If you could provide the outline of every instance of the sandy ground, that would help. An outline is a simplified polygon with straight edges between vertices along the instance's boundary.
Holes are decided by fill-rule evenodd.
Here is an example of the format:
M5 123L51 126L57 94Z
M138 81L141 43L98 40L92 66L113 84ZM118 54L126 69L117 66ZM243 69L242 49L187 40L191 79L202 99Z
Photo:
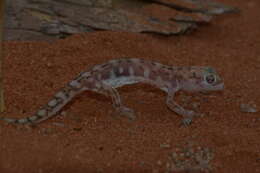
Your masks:
M64 108L60 114L49 120L43 122L33 129L0 123L0 172L4 173L21 172L150 172L191 172L210 171L218 173L227 172L260 172L260 113L245 113L240 111L240 104L255 104L260 110L260 29L259 15L260 4L259 0L223 0L222 2L236 6L243 10L240 14L225 15L219 17L210 25L202 27L197 31L187 35L178 37L165 37L153 35L117 32L99 32L75 35L63 40L52 42L4 42L5 53L4 72L6 111L2 116L17 117L25 117L32 114L42 105L48 102L52 95L80 72L96 64L102 63L112 59L124 57L134 57L155 60L164 64L179 66L205 65L215 67L225 81L225 91L206 95L200 93L196 94L182 93L178 94L178 100L188 103L188 107L195 103L200 106L196 110L204 115L197 117L189 127L180 126L181 118L167 108L165 104L165 94L157 89L147 85L140 84L123 87L119 89L125 103L136 111L138 118L132 122L125 118L112 116L113 111L111 100L104 96L91 92L87 92L75 98L73 102Z

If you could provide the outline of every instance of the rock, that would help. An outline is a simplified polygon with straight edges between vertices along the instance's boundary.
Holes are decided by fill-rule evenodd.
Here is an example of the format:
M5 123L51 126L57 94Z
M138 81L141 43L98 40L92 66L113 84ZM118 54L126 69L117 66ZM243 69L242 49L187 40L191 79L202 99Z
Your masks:
M149 33L154 33L164 35L170 35L183 34L190 30L195 29L199 23L207 23L211 21L212 15L221 14L229 12L235 12L235 8L229 7L211 0L177 0L173 1L167 0L140 0L136 1L128 0L80 0L76 1L70 0L58 0L54 1L50 0L9 0L6 5L6 22L5 31L6 35L5 40L41 40L63 38L75 33L88 32L99 30L106 30L132 32ZM173 11L168 17L157 16L152 13L148 14L151 10L148 9L155 6L159 11L163 8Z

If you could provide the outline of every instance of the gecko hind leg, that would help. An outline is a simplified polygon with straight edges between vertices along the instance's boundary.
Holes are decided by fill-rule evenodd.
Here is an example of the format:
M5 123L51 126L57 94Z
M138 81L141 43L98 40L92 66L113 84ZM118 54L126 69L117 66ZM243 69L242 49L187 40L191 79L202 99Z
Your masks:
M174 93L170 93L172 94L168 94L166 99L166 103L169 109L178 114L182 116L183 117L182 121L183 125L187 126L191 124L192 122L192 120L195 114L195 112L191 110L187 110L182 107L174 101Z
M118 91L113 87L107 84L102 83L101 86L103 87L101 87L104 93L105 91L106 95L110 96L112 100L113 106L115 109L117 114L118 113L120 115L125 116L131 120L135 120L136 118L135 114L133 110L133 109L127 107L123 105Z

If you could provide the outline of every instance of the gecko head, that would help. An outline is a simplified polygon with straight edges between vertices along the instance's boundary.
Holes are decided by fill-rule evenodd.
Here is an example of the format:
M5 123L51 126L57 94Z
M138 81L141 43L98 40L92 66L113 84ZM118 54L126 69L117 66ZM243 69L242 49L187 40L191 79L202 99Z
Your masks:
M222 80L215 70L213 68L209 67L192 67L184 74L186 74L184 78L183 82L181 82L182 86L182 89L188 91L214 91L223 90L224 88L224 84Z

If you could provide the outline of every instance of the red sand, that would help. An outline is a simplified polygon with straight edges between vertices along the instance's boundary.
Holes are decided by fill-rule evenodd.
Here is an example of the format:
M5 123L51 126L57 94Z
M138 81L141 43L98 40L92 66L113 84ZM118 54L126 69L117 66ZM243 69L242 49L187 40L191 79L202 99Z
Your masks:
M87 92L78 97L70 104L63 109L63 114L39 124L36 128L28 129L0 123L0 173L23 172L156 172L166 172L168 164L172 164L169 156L177 146L189 141L195 143L199 146L209 148L214 152L214 156L210 163L213 172L219 173L226 172L260 172L260 120L259 113L242 113L239 107L241 103L254 102L260 110L260 21L260 2L256 0L223 0L223 2L242 8L242 13L222 16L218 17L211 25L203 27L189 35L177 37L166 37L142 34L111 32L100 32L76 35L68 38L50 43L44 42L5 42L4 47L6 56L4 64L6 112L2 115L12 117L24 117L32 114L42 105L46 103L59 88L72 79L80 72L87 68L114 58L127 57L136 57L150 59L166 64L179 65L205 65L215 67L225 81L225 92L207 95L197 94L191 94L193 101L199 100L200 105L199 112L205 113L205 116L194 119L193 124L187 127L179 126L181 118L166 108L164 93L150 86L139 84L120 88L119 90L126 104L137 112L138 119L132 123L127 118L120 117L116 118L111 115L113 111L110 99L95 93ZM180 99L187 93L180 93ZM161 146L167 143L167 147Z

